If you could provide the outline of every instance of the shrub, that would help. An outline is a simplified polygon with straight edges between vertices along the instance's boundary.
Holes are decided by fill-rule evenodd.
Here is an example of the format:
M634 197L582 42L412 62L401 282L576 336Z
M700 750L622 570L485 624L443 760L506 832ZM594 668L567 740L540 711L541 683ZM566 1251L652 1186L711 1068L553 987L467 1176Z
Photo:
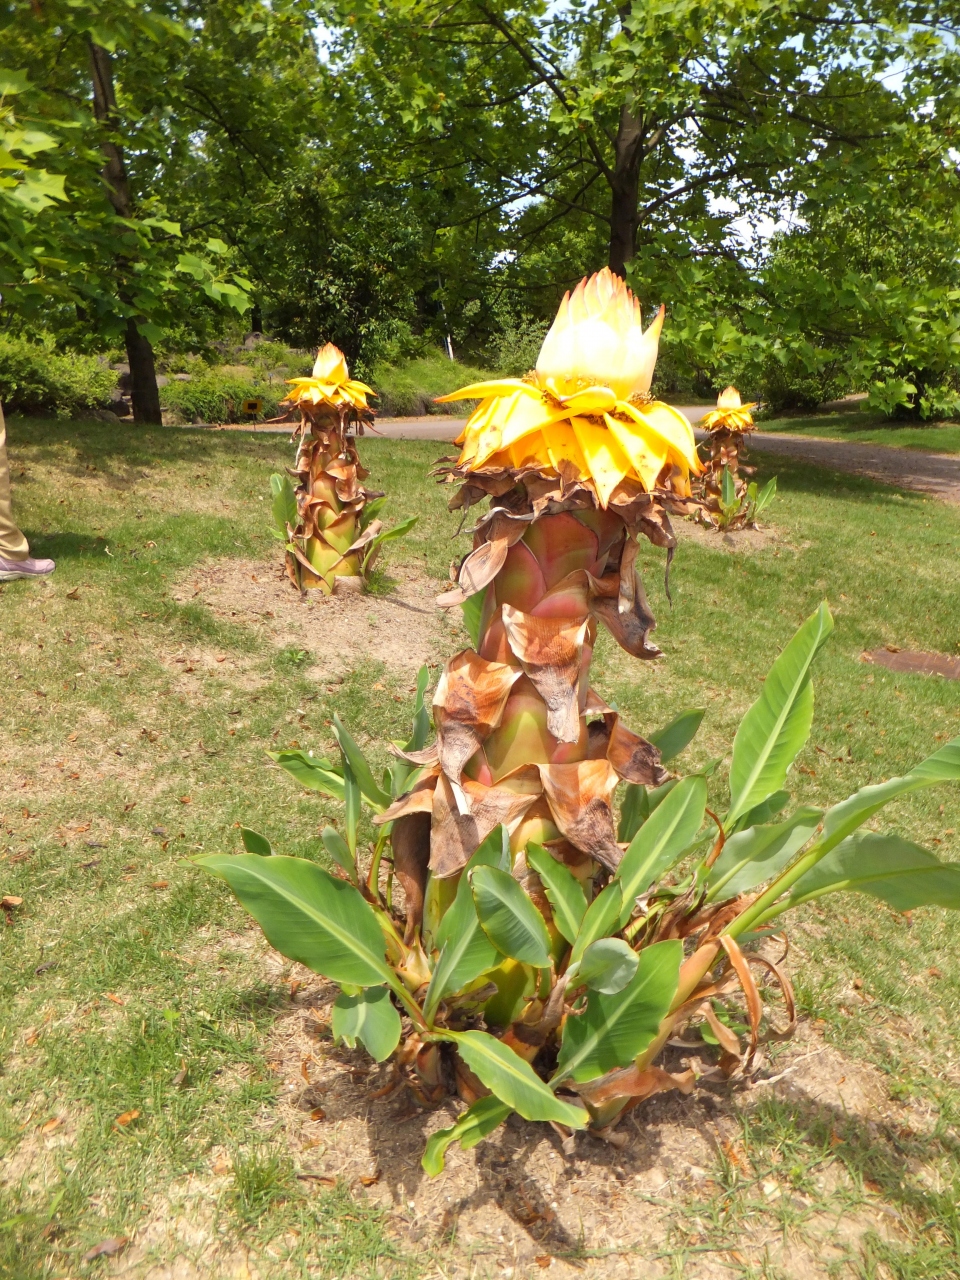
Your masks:
M24 338L0 335L0 399L9 413L64 418L74 417L88 411L109 406L112 392L117 385L117 374L102 363L97 357L75 353L57 353L52 346L31 342Z
M495 369L512 376L521 376L535 367L538 356L550 324L546 319L540 320L525 316L507 322L490 343L490 351Z
M466 414L473 406L473 401L460 401L445 405L435 405L434 397L455 391L461 387L490 378L491 373L445 358L440 353L395 365L380 364L373 367L370 382L378 395L377 412L384 416L403 416L439 413Z
M172 381L159 389L162 408L175 412L188 422L198 421L219 423L235 421L241 412L242 401L258 397L263 401L262 418L275 416L288 389L283 380L279 379L268 382L251 372L244 372L240 366L226 369L207 369L192 375L190 382Z
M842 397L850 390L849 381L835 364L828 363L819 368L810 369L800 360L792 357L792 353L784 352L781 358L771 357L765 361L760 376L760 398L765 408L776 413L788 410L808 411L817 409L822 403Z

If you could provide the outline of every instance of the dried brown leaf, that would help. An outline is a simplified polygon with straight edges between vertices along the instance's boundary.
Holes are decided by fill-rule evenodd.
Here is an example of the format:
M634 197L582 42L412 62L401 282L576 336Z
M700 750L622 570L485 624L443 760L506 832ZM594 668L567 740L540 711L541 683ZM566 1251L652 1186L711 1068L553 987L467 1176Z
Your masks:
M640 1068L633 1064L627 1067L607 1072L604 1076L577 1087L577 1091L587 1104L597 1107L616 1098L632 1098L636 1103L659 1092L677 1089L685 1094L690 1094L695 1086L695 1074L692 1069L675 1075L656 1067Z
M521 674L520 670L504 663L488 661L472 650L464 650L447 662L439 680L433 702L433 711L439 739L439 757L444 773L456 783L460 782L463 768L489 735L500 723L510 690Z
M662 651L649 640L649 634L655 628L656 623L647 601L642 582L635 577L633 606L623 613L619 610L620 580L618 573L609 573L598 579L591 578L592 610L595 615L611 633L619 645L633 656L648 659L659 657Z
M745 1067L749 1070L757 1049L762 1011L762 1001L750 968L749 962L735 940L728 935L721 935L720 942L727 954L741 984L745 997L750 1027L750 1045L746 1058Z
M545 793L557 826L572 844L611 870L615 870L623 855L616 841L610 800L618 783L618 776L607 759L560 764L540 765L539 769Z
M113 1237L102 1241L87 1251L83 1256L83 1262L89 1262L101 1257L113 1257L119 1254L129 1243L129 1237Z
M407 813L394 821L391 836L395 873L405 893L406 909L405 942L410 945L423 918L424 899L431 848L431 814L427 812Z
M580 735L579 686L584 644L589 626L589 618L570 618L536 617L504 604L500 613L510 647L547 707L547 729L560 742L576 742Z
M422 776L415 782L412 788L401 796L381 814L373 817L374 825L380 825L408 814L417 813L431 813L433 806L433 794L440 772L439 764L426 770Z
M460 814L450 781L442 775L434 794L431 830L430 870L439 878L446 878L460 871L481 843L499 823L504 823L509 830L515 827L537 797L537 793L525 793L498 786L487 787L466 778L461 785L470 807L470 813Z

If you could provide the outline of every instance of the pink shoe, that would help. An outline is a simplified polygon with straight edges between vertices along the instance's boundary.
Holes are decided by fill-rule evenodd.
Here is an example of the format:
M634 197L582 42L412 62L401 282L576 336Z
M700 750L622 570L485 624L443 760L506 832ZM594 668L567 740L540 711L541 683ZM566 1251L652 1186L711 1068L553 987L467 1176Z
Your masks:
M38 559L30 557L21 560L9 559L0 556L0 582L9 581L22 578L37 578L51 574L55 569L55 561L48 559Z

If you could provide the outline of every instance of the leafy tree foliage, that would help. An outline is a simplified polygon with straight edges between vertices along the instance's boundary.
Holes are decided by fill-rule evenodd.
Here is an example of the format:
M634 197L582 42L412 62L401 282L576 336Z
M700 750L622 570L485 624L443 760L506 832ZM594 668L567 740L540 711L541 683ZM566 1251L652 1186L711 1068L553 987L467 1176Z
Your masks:
M887 409L934 416L957 411L957 72L957 0L719 0L569 0L561 5L483 0L40 0L31 6L0 0L5 63L19 75L16 120L45 135L42 168L67 199L48 187L41 209L4 201L0 279L7 314L20 324L52 326L72 345L118 341L131 321L148 340L204 348L223 331L224 315L254 299L253 324L306 347L330 338L361 364L450 342L470 357L514 363L525 358L561 290L604 261L627 276L645 303L670 306L661 382L707 387L733 376L777 404L805 404L858 387ZM92 91L91 46L106 50L117 102L98 119ZM130 191L129 217L113 205L102 173L110 144L120 149Z

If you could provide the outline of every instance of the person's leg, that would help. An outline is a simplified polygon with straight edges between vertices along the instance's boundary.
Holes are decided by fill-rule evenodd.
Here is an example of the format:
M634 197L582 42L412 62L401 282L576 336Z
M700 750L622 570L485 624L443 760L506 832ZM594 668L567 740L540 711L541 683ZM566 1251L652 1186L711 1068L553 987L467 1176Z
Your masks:
M6 451L5 424L2 409L0 405L0 582L16 578L41 576L52 572L55 566L53 560L39 560L31 557L27 540L13 520L9 466Z

